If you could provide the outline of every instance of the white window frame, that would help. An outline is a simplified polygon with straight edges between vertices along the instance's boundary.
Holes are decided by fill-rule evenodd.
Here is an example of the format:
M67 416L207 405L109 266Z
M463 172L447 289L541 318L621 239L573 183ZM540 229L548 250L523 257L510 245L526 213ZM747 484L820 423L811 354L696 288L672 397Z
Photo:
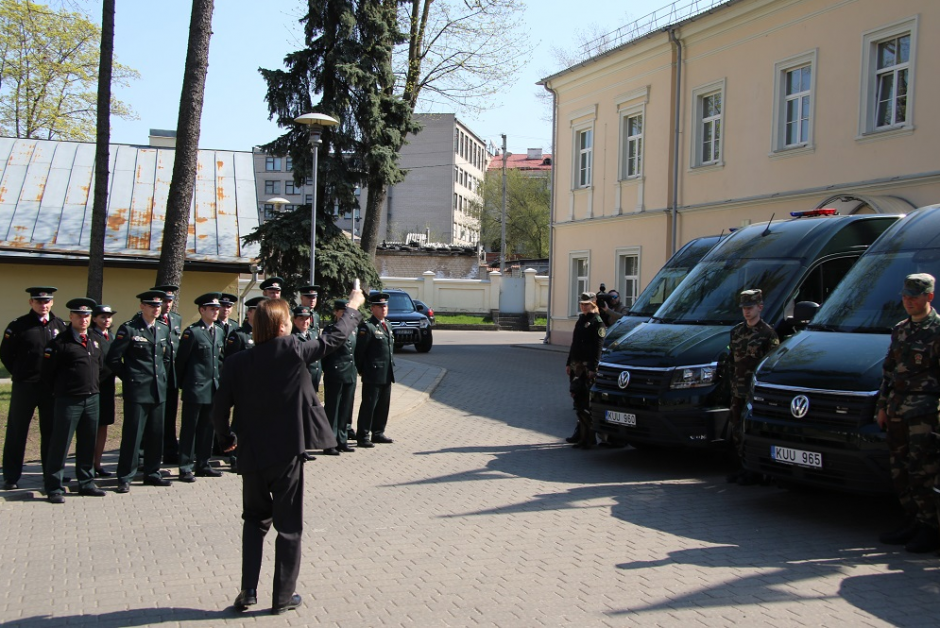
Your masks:
M639 294L640 282L641 246L618 247L615 252L615 266L617 275L617 279L615 285L617 290L621 297L621 303L631 308ZM635 258L635 274L631 275L627 275L625 271L625 258ZM631 286L631 291L627 289L628 285Z
M588 124L578 126L573 131L573 189L586 189L592 187L593 176L594 126L593 121ZM581 139L589 133L590 141L590 146L587 148L581 148Z
M810 51L784 59L776 63L774 67L774 102L772 140L771 153L810 151L814 149L814 132L816 101L816 86L818 48ZM803 111L801 106L801 114L805 113L808 119L807 137L796 143L787 145L786 131L788 122L787 115L788 111L787 104L789 100L803 97L808 96L809 100L808 111ZM810 68L810 83L807 91L792 95L787 95L787 73L807 66Z
M631 180L641 178L643 174L643 167L645 143L644 139L646 126L645 105L620 110L620 180ZM641 129L640 134L628 135L629 121L639 117ZM633 144L638 145L636 161L637 165L634 171L630 171L630 149Z
M693 130L692 139L690 168L694 169L707 168L720 168L724 166L724 158L727 148L725 140L727 135L726 131L727 103L725 78L699 87L692 90L692 122L691 126ZM717 159L706 161L702 159L702 152L704 140L704 129L706 124L711 124L719 122L718 144L719 148ZM703 117L703 107L704 99L715 94L719 94L721 98L721 113L706 120Z
M916 77L916 61L919 15L915 16L863 33L861 69L861 85L858 139L863 139L869 136L889 134L904 134L912 132L914 128L914 112ZM885 126L875 126L878 107L877 96L878 85L877 50L880 43L906 34L910 34L910 44L909 55L906 67L908 73L907 82L905 121ZM905 64L897 64L895 68Z
M569 251L569 317L575 318L580 315L579 300L580 302L580 293L589 291L590 283L590 252L586 250ZM585 261L585 275L576 275L576 264L581 261Z

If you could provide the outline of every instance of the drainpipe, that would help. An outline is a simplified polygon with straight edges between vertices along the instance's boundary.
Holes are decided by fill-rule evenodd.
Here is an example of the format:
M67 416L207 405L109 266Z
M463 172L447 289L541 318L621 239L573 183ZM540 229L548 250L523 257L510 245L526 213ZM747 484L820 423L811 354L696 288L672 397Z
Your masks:
M554 205L556 185L556 172L555 163L557 159L557 94L546 84L542 85L552 96L552 161L550 199L550 221L549 266L549 278L546 314L546 334L543 340L543 344L551 344L552 316L552 287L555 279L553 266L554 262L553 256L555 231L554 210Z
M674 120L673 172L671 219L671 254L675 253L677 249L677 228L678 206L679 176L680 121L681 117L681 100L682 45L673 28L669 28L667 32L670 40L676 47L677 51L676 72L676 78L674 100L675 115Z

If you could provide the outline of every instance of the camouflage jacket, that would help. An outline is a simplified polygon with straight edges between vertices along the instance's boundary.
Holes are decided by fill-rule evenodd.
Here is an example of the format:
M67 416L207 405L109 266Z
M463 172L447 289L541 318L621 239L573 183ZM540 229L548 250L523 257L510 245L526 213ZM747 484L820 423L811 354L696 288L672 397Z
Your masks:
M883 377L876 408L886 411L889 417L898 417L903 419L932 414L936 415L940 409L940 317L936 310L932 309L923 321L915 323L909 318L898 323L892 331L890 346L883 365Z
M732 393L735 397L746 398L749 392L752 378L759 363L771 350L779 345L779 339L771 326L762 319L753 327L749 327L745 321L738 324L731 330L729 348L733 366L733 372L731 381Z

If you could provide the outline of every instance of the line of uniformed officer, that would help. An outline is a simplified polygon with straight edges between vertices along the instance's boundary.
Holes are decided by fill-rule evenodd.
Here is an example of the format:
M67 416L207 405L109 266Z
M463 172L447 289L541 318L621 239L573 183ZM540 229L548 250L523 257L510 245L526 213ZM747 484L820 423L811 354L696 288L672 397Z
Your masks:
M173 352L170 365L167 374L167 393L164 408L164 443L163 448L164 462L171 463L179 462L179 445L177 437L177 426L180 390L175 367L175 355L182 333L182 316L171 309L178 295L179 287L171 284L163 284L150 289L165 293L157 320L168 328L170 344Z
M385 319L388 312L388 294L379 292L370 292L369 299L372 316L360 324L356 335L355 358L356 367L362 381L362 392L356 432L358 447L371 448L374 443L393 443L385 434L390 404L392 382L394 384L394 336Z
M351 453L356 451L348 446L348 429L351 424L357 381L357 373L355 361L356 334L350 334L343 345L322 359L322 364L324 387L324 407L338 445L334 448L325 449L323 454L334 455L342 452ZM334 301L334 320L338 320L345 314L348 301L342 299ZM324 333L331 332L335 325L331 324L324 329Z

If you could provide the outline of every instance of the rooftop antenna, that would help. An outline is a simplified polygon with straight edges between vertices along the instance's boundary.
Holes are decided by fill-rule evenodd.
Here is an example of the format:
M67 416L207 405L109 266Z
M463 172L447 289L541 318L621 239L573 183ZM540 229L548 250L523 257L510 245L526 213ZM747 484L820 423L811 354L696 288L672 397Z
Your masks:
M775 215L775 214L776 213L772 214L771 218L768 222L767 226L763 232L762 237L766 236L770 234L770 227Z

